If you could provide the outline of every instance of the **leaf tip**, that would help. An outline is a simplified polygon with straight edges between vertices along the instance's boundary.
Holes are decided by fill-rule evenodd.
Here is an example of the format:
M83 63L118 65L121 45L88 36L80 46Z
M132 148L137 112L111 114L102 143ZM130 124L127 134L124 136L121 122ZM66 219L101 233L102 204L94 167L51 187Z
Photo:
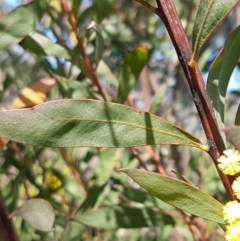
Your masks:
M116 170L119 172L124 172L124 173L128 170L130 169L127 168L121 168Z

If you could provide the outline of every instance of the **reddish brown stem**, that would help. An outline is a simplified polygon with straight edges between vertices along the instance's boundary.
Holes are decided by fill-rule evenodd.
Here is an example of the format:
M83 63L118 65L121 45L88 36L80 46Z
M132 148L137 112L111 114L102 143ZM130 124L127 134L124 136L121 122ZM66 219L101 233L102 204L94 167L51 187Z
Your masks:
M0 240L5 241L19 241L19 239L14 227L14 226L11 219L8 217L8 213L6 208L4 204L4 202L1 196L0 197Z
M133 147L130 147L129 149L134 157L137 159L141 167L142 167L147 171L148 170L145 164L140 157L136 151Z
M230 200L234 200L235 198L232 192L231 185L232 179L225 175L218 169L217 164L217 160L220 155L225 150L225 146L219 131L215 118L212 103L205 88L205 85L200 71L197 65L195 67L191 68L188 64L191 59L192 55L192 51L188 40L172 0L156 0L158 7L158 15L161 19L165 25L169 34L178 56L181 65L191 90L192 96L200 117L207 139L209 147L209 154L213 160L227 193Z
M96 74L95 71L92 66L88 56L85 51L82 41L79 35L79 31L78 30L75 22L69 10L66 0L61 0L61 5L63 10L66 14L68 17L69 22L74 33L76 37L79 50L81 54L86 68L88 73L89 73L91 81L97 86L99 92L104 100L104 101L108 101L107 100L103 91L102 90L101 85L100 85Z
M145 146L145 148L150 155L152 160L152 161L156 167L156 171L160 174L162 175L166 175L166 174L161 164L160 165L160 160L158 156L155 153L152 147L153 146Z
M159 159L154 152L151 146L147 146L145 147L149 154L150 154L152 161L156 168L156 172L160 173L158 174L166 175L164 170L160 163L160 160ZM129 105L130 106L134 108L135 108L134 102L132 97L130 93L127 98ZM137 158L138 159L141 167L143 162ZM133 150L135 149L131 148L130 147L130 151L132 152L133 155ZM146 166L144 167L143 168L147 170Z
M193 221L190 216L189 216L183 211L179 209L179 211L183 218L186 224L187 224L190 231L191 232L194 239L194 240L199 241L206 241L206 237L205 239L204 234L203 232L202 234L201 227L199 227L193 223ZM198 229L199 233L201 236L197 238L195 233L196 233L195 229Z

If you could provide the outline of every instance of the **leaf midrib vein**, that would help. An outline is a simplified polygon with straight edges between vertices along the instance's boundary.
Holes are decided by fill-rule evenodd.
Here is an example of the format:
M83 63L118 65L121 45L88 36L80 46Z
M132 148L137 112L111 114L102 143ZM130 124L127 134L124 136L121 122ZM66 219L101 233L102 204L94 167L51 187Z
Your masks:
M218 211L210 205L209 204L204 202L200 202L199 199L197 199L194 195L192 196L193 195L188 195L184 192L179 191L179 189L176 189L172 186L174 185L170 185L165 183L164 185L169 189L171 189L177 193L181 194L182 195L183 195L188 198L192 198L194 200L198 203L200 203L214 211L214 213L218 215L219 217ZM153 192L151 193L155 193L157 192ZM204 193L200 193L203 194L204 196Z
M190 139L184 137L180 135L175 134L165 131L148 127L142 125L138 125L127 122L119 121L113 120L115 121L110 120L92 119L85 118L73 119L62 118L57 119L53 119L49 118L50 121L55 122L94 122L99 122L112 124L116 124L135 127L135 128L144 129L154 132L158 133L163 134L169 135L173 137L177 137L188 141L188 143L192 143L194 146L198 146L202 144L201 143L195 142ZM13 122L4 122L7 123L11 124L16 123L26 123L25 121L21 122L19 121L15 121ZM34 121L35 123L39 123L39 121Z
M198 53L196 52L199 52L198 44L199 45L203 30L204 27L208 17L210 13L210 11L215 1L216 0L212 0L210 4L208 9L207 10L204 18L201 25L200 29L198 33L197 40L195 46L193 55L196 56L197 56ZM197 50L198 48L198 51Z

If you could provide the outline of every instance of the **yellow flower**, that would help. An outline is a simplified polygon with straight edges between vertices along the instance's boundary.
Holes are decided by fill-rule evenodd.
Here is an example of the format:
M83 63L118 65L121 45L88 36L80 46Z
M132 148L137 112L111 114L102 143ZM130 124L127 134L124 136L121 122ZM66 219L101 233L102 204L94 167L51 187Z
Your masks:
M237 150L228 149L223 152L225 154L218 158L219 165L218 163L218 166L219 168L224 174L229 175L234 175L240 172L240 152Z
M62 175L67 176L69 176L71 173L70 168L67 166L65 166L65 167L60 170L62 171L60 171Z
M232 187L234 195L239 199L240 199L240 177L237 177L239 178L235 178L237 179L233 182Z
M62 184L61 180L51 172L47 172L45 177L46 179L46 183L48 188L52 190L55 190L59 188Z
M231 225L233 225L240 221L240 203L239 203L236 201L230 201L224 206L223 211L223 216L226 223L226 224Z
M226 241L239 241L240 239L240 222L238 222L234 225L227 226L227 229L225 237Z

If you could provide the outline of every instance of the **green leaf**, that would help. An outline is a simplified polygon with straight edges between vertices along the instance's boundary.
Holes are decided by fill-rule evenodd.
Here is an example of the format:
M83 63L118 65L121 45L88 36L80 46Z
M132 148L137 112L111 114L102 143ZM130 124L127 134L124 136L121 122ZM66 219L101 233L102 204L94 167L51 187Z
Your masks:
M94 186L89 190L88 191L88 195L87 197L81 205L76 214L80 214L79 215L83 213L96 207L100 198L102 197L105 186L105 185L101 186Z
M96 185L101 186L107 182L110 178L113 172L116 162L116 150L114 149L107 149L102 152L99 158L98 164L96 165L95 170Z
M56 79L59 86L64 97L76 99L81 98L95 98L92 92L89 91L88 86L87 86L80 82L76 80L71 80L55 74L53 74L54 78Z
M175 207L194 215L198 216L203 218L220 224L224 224L222 213L223 205L209 195L203 192L197 188L190 185L185 182L181 181L168 177L160 175L155 173L132 169L121 169L121 171L129 176L141 186L145 189L151 194L165 202L174 206Z
M84 64L81 58L80 58L71 50L66 48L66 47L59 45L61 44L54 43L44 36L36 32L33 32L24 38L23 47L27 50L39 55L47 56L51 56L60 58L64 58L71 61L77 66L86 74Z
M78 222L71 220L72 221L68 221L67 225L63 233L63 238L62 236L61 241L77 241L81 240L78 238L83 236L83 233L86 228L86 227Z
M85 213L82 215L75 215L74 220L79 222L85 225L93 227L97 227L105 229L128 228L154 227L154 226L158 227L164 224L170 224L174 225L173 219L169 216L162 213L161 214L161 210L156 211L156 210L149 208L139 208L119 206L115 207L109 207L103 208Z
M48 232L53 231L53 226L55 218L55 214L53 209L49 202L46 201L42 199L37 198L26 201L19 209L17 209L13 214L13 215L18 216L20 216L29 223L33 227L42 231Z
M81 146L104 147L125 147L147 145L169 144L194 146L206 151L207 147L202 145L200 141L188 133L164 120L148 113L139 111L123 105L107 102L79 99L81 100L63 100L47 102L31 108L5 111L0 112L0 136L12 140L28 144L55 147L74 147Z
M118 80L114 75L110 69L106 64L104 61L100 61L97 68L97 73L100 78L102 78L109 83L115 87L118 87L119 83L118 84Z
M38 1L34 1L30 3L25 5L22 5L16 8L6 15L0 19L0 53L7 50L13 46L14 45L18 43L27 35L32 31L33 31L36 25L40 20L42 13L42 9L40 4Z
M101 0L101 2L99 1L95 1L95 5L94 5L96 12L96 16L98 23L101 23L102 22L104 18L106 18L109 13L111 12L112 8L113 5L112 0Z
M230 142L236 149L240 150L240 125L236 126L227 127L226 126L225 131L227 138Z
M130 91L135 85L138 78L148 58L148 53L147 48L143 47L138 47L127 55L124 61L120 75L119 82L118 103L123 103L126 99L126 98Z
M161 103L162 102L166 92L166 85L164 84L162 84L156 93L153 97L149 112L153 114L156 114L158 111L160 107Z
M200 2L199 0L199 5L194 25L193 32L192 44L193 54L196 57L193 59L196 59L203 45L212 33L220 23L235 6L239 1L240 0L201 0Z
M89 43L93 38L94 50L94 62L97 67L100 61L101 61L104 48L104 40L101 31L100 27L95 23L91 23L91 24L87 29L86 34L91 36L89 38Z
M238 62L240 55L239 48L240 50L240 27L238 27L230 34L225 44L223 49L219 55L215 60L209 74L207 82L207 89L213 104L214 109L216 117L223 139L225 140L225 134L223 130L224 128L224 120L225 98L229 81L232 73Z

